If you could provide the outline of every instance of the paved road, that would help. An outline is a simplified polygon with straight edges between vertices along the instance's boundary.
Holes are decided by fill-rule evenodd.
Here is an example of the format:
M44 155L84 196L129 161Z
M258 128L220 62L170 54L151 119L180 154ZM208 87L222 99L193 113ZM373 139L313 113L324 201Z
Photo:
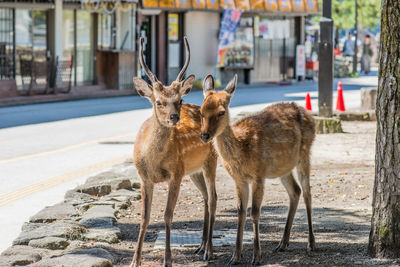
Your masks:
M143 121L152 114L148 100L138 97L119 97L112 98L30 105L0 108L0 227L2 234L0 241L0 251L4 250L19 233L22 223L45 206L54 204L62 200L66 191L84 182L87 177L112 166L131 156L136 133ZM316 84L310 81L290 86L238 89L232 101L233 114L244 110L249 111L259 110L268 103L285 100L296 100L303 105L305 92L312 92L314 109L316 105ZM365 77L361 79L349 79L345 80L345 100L348 107L357 107L359 100L359 87L376 84L376 77ZM186 102L202 104L202 91L193 91L185 98Z

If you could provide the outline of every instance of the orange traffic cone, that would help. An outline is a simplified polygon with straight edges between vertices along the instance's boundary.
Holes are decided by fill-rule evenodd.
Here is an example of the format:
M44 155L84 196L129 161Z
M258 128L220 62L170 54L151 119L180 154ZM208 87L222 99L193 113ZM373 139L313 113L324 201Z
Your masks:
M312 111L311 102L311 98L309 93L308 92L305 98L306 103L305 106L306 110L311 111Z
M339 89L343 90L343 86L341 81L339 81L337 85L337 91Z
M338 87L340 86L338 85L337 93L337 97L336 110L341 111L345 111L345 108L343 96L343 89Z

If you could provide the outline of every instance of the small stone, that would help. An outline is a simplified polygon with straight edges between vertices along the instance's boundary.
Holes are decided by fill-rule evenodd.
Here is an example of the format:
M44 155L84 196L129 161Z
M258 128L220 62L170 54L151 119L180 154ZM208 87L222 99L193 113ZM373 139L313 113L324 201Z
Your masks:
M65 249L70 243L67 239L58 237L43 237L45 238L31 240L28 245L34 247L41 248L45 248L53 250L61 249Z

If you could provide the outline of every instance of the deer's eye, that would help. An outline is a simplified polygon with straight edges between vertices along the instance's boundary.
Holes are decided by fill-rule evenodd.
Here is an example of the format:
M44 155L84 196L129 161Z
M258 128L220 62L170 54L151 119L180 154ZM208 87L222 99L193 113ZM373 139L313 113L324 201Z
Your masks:
M224 115L225 113L225 111L220 111L218 114L219 117Z
M162 106L162 104L158 99L156 102L157 107L158 106Z

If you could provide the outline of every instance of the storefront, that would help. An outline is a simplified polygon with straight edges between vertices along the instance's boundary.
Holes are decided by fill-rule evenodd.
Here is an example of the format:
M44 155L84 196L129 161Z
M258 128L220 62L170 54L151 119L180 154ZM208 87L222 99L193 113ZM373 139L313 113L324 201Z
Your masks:
M73 87L77 90L92 88L133 89L132 76L135 71L135 29L136 11L133 1L126 1L125 10L116 9L112 12L89 12L79 0L50 0L20 1L1 1L0 9L0 96L8 96L27 95L39 93L49 93L57 87L63 92L65 86ZM120 65L124 65L125 72L118 72ZM120 58L126 58L127 53L130 57L124 61ZM116 69L115 73L109 74ZM113 67L111 71L107 69Z
M158 24L154 31L158 34L165 32L168 38L158 37L160 42L164 42L162 46L164 50L152 51L156 54L149 53L148 57L152 57L153 66L155 71L162 81L172 81L174 72L171 67L183 62L182 57L183 53L182 36L187 35L191 48L191 63L186 73L195 74L197 78L203 78L210 73L215 73L224 82L228 81L236 72L239 76L239 81L248 83L255 82L272 82L283 81L295 78L295 57L296 45L304 43L304 18L318 13L317 0L191 0L143 0L138 13L153 13ZM216 58L218 46L218 34L222 16L222 11L226 8L243 10L235 35L234 42L227 53L223 64L216 69ZM170 31L178 27L174 32L178 32L175 41L171 44ZM163 69L158 68L153 64L165 64Z

